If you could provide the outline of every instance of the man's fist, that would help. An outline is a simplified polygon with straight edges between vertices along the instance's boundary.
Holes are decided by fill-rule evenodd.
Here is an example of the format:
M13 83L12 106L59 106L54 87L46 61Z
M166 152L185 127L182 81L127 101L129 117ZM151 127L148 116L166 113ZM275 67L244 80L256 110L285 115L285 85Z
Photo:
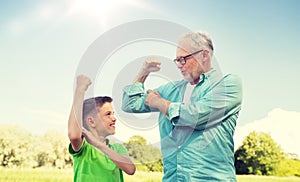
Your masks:
M161 62L157 59L154 57L148 57L145 61L143 65L143 68L146 73L155 72L159 71L160 69Z

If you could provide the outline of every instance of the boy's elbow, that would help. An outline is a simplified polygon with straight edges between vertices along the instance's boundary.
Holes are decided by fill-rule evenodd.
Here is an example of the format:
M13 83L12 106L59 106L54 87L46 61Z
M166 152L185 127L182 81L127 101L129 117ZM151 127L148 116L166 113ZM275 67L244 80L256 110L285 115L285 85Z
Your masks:
M133 164L131 168L127 171L125 172L129 175L134 175L136 170L136 166Z
M79 151L82 145L83 138L81 137L79 137L75 135L68 133L68 136L73 149L75 152Z
M80 135L76 133L76 134L72 132L68 132L68 136L71 143L74 143L80 140L81 140L81 136Z

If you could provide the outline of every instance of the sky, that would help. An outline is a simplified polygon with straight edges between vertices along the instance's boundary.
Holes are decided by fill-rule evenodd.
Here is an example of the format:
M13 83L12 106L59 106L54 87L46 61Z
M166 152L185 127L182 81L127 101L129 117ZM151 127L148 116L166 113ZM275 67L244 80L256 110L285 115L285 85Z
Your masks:
M297 153L300 157L300 146L297 140L300 136L300 108L299 99L300 87L298 81L300 74L300 64L297 52L300 47L299 1L295 0L261 1L257 0L245 1L232 0L226 1L212 0L208 1L196 0L192 1L156 0L149 1L141 0L113 0L107 1L97 0L26 0L20 1L14 0L0 1L0 81L2 85L0 91L1 98L0 107L0 124L11 124L18 125L35 134L42 134L49 130L67 131L67 121L73 99L74 81L83 57L97 39L114 28L136 21L152 19L171 22L182 26L194 31L204 31L212 38L215 49L215 56L222 72L238 74L243 82L243 102L235 133L236 148L241 144L245 136L253 130L267 132L286 152ZM102 68L98 70L94 85L94 95L110 95L118 98L114 101L116 107L120 106L121 89L117 89L116 80L123 78L129 84L134 79L135 71L127 73L125 69L134 65L137 71L145 57L151 55L157 55L170 60L174 58L176 47L165 42L148 40L129 42L111 52ZM146 124L137 123L127 121L120 108L116 108L116 115L120 117L117 128L116 138L125 141L132 135L142 135L152 144L159 142L159 137L155 115L147 114L133 116L138 120L144 120ZM175 78L180 78L180 74L174 65L166 63L161 65L165 72L151 77L152 81L147 82L147 87L154 88L168 79L161 76L165 73L170 71ZM167 31L156 26L150 29L160 32ZM105 43L99 53L106 49ZM140 33L136 31L131 34Z

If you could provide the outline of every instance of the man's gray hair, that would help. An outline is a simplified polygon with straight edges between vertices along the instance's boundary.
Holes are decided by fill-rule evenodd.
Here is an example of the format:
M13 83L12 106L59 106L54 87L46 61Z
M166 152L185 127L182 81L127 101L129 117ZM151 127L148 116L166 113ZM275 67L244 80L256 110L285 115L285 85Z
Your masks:
M201 50L202 49L208 50L212 55L214 50L214 49L212 41L210 37L204 33L200 32L191 32L186 34L179 39L179 44L182 42L188 42L190 47L192 50L193 51Z

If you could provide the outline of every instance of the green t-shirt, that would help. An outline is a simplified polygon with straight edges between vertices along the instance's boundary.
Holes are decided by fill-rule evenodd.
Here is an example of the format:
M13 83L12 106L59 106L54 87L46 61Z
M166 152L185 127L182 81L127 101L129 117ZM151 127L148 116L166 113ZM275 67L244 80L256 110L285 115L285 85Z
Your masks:
M124 182L123 175L122 170L117 167L114 162L110 159L100 150L96 148L84 140L84 144L78 152L75 152L72 148L71 143L69 146L69 152L73 157L74 181L75 182ZM120 154L124 154L128 155L128 152L122 144L114 143L116 144L110 144L108 140L108 146L113 150Z

